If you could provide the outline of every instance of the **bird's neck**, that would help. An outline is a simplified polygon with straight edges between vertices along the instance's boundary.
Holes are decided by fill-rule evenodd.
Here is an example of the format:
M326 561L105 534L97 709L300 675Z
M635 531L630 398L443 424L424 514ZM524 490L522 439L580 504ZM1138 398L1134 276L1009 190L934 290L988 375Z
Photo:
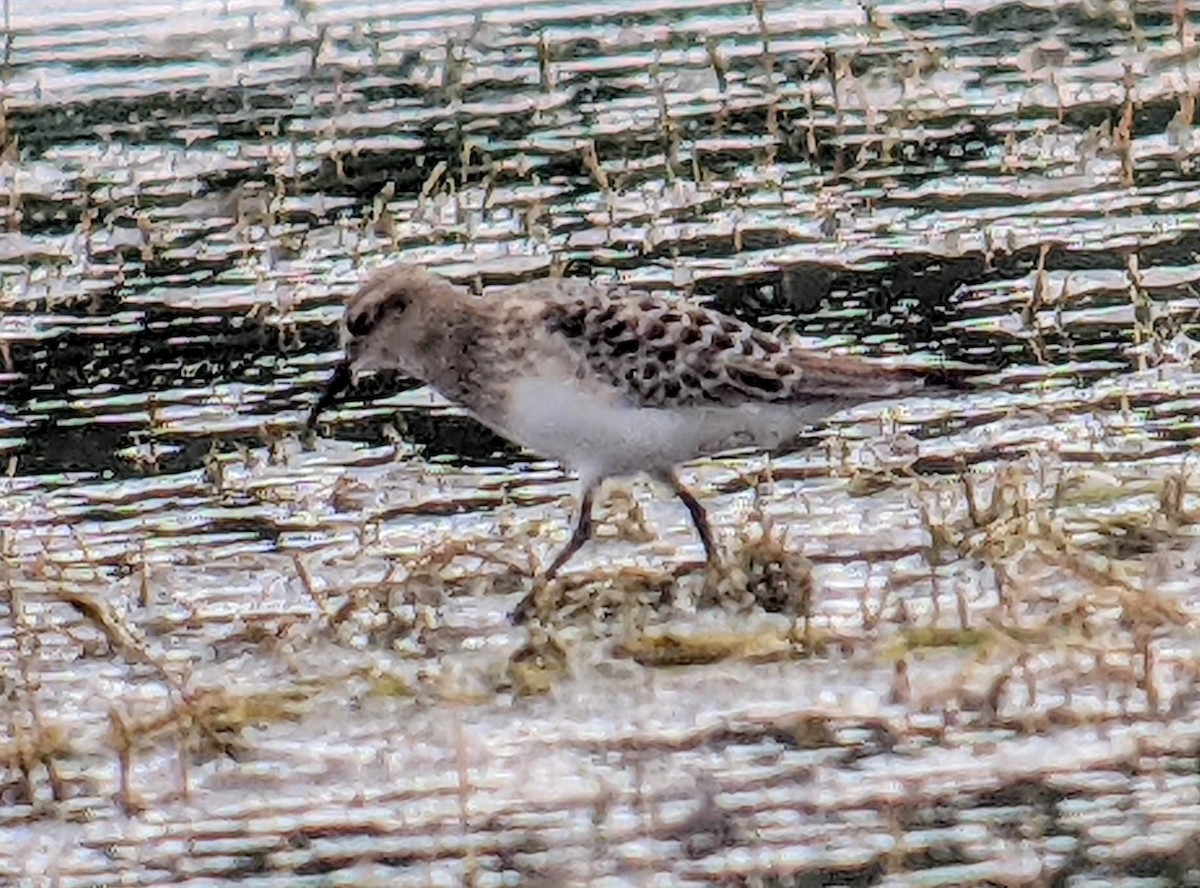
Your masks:
M477 413L493 396L486 383L492 374L480 372L480 368L494 361L497 351L494 321L488 316L488 301L472 297L463 299L461 305L455 307L455 322L450 324L435 318L427 325L420 342L420 353L427 356L425 380L445 397Z

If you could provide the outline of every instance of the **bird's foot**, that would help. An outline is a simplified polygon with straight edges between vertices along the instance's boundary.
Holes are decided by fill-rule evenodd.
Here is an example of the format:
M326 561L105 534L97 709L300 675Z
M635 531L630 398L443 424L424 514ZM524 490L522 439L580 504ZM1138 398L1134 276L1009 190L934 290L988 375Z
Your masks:
M534 619L539 623L546 622L547 613L550 597L547 593L554 580L553 575L543 573L534 577L532 587L529 591L514 608L509 616L509 622L515 626L524 625Z

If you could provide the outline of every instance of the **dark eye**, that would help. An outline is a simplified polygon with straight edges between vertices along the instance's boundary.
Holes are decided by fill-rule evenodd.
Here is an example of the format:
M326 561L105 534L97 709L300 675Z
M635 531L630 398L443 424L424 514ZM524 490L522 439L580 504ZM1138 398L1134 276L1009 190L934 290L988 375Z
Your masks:
M346 319L346 327L349 333L354 336L359 337L367 335L374 328L376 319L373 313L365 311L351 316Z

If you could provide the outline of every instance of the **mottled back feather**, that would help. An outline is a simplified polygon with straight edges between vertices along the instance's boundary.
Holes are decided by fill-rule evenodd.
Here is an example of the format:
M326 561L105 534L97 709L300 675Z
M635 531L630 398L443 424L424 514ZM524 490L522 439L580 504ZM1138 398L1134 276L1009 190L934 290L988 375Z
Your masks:
M568 298L549 301L541 312L540 321L578 352L593 372L625 393L637 406L704 405L734 406L747 401L801 404L825 399L866 400L901 395L919 390L924 384L924 371L890 367L853 357L839 357L809 350L774 333L760 330L739 320L677 298L646 294L611 293L596 287Z

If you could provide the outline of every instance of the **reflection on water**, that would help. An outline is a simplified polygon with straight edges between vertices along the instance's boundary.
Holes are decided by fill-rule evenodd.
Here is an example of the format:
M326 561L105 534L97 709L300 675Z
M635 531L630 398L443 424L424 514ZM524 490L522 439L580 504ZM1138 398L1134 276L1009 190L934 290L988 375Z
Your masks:
M401 884L646 882L651 872L678 884L877 880L886 873L952 884L1059 876L1188 878L1178 850L1195 842L1195 528L1193 339L1198 287L1195 12L1182 3L1056 5L893 3L624 4L139 2L116 9L77 2L6 6L0 76L0 491L0 674L9 704L0 726L0 875L33 886L54 859L59 884L243 878ZM477 289L565 273L677 291L765 325L791 324L816 347L996 368L981 389L956 400L863 406L779 456L737 455L688 467L728 547L728 575L707 578L678 504L642 483L610 492L596 540L555 590L551 636L514 630L505 615L567 532L570 479L404 379L365 379L314 441L300 427L335 359L339 305L371 266L396 258L423 263Z

